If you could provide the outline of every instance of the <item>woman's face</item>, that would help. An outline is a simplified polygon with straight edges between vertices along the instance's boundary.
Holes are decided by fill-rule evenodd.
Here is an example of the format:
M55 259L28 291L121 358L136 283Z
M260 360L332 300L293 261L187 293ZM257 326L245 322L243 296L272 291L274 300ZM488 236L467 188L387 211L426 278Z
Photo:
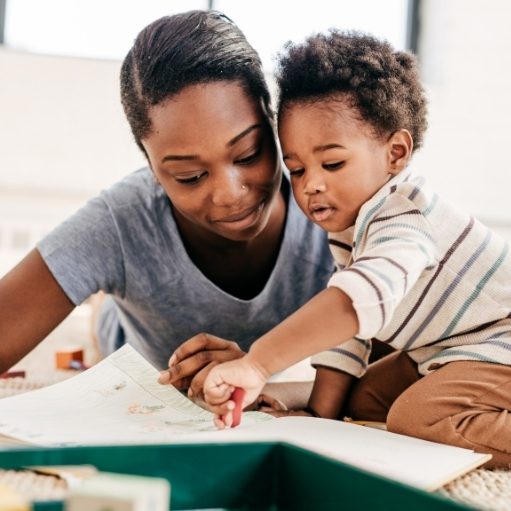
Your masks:
M277 165L276 149L273 134L260 104L246 93L239 83L224 81L189 86L168 100L151 108L150 115L152 126L152 133L142 141L155 177L165 190L172 203L180 228L193 235L218 237L235 241L247 241L259 234L267 224L273 202L280 185L281 173Z

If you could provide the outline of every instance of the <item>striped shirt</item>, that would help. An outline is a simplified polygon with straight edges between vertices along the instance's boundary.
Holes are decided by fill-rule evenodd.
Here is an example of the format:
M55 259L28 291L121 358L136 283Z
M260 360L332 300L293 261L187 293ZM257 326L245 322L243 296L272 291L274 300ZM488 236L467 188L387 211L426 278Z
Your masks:
M355 337L330 350L314 355L312 365L332 367L359 377L366 371L372 340L377 339L407 353L418 365L419 373L425 374L451 361L470 360L511 365L511 260L508 243L475 219L443 201L428 186L423 178L414 176L406 170L391 180L362 206L354 226L345 231L329 235L330 246L338 269L328 284L340 288L351 298L359 321L359 331Z

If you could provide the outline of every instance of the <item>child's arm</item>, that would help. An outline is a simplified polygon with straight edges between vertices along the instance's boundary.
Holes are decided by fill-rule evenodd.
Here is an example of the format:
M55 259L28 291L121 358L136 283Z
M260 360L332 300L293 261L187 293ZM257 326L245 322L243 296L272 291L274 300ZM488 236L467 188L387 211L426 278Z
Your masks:
M297 311L254 343L245 357L214 367L206 379L204 386L205 399L211 409L217 416L217 424L221 427L229 423L219 424L219 417L225 415L229 421L229 412L234 404L229 398L235 387L242 387L246 392L243 406L245 407L256 399L268 378L273 374L313 354L336 346L354 336L358 330L358 320L350 298L338 288L329 287L317 295Z
M269 376L286 368L314 354L337 346L343 342L355 336L358 331L358 319L350 298L340 288L330 287L319 293L303 306L255 342L251 347L247 356L252 363L261 368L262 372Z
M59 286L37 250L32 250L20 263L0 280L0 372L4 372L17 362L42 340L74 309L74 305Z

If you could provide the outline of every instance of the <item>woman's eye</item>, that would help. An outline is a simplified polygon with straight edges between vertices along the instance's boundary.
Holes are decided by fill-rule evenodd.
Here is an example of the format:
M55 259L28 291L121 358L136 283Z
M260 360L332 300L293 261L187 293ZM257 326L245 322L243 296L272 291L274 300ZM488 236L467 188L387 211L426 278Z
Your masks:
M234 163L242 165L247 165L253 163L258 159L262 152L262 146L260 146L256 151L245 157L237 159Z
M203 173L198 174L188 177L180 177L182 178L176 177L175 179L178 183L188 185L192 185L198 183L202 178L202 177L206 175L206 172L201 172Z
M330 171L337 170L343 167L345 163L344 161L337 161L339 162L327 163L322 164L322 167L326 170Z

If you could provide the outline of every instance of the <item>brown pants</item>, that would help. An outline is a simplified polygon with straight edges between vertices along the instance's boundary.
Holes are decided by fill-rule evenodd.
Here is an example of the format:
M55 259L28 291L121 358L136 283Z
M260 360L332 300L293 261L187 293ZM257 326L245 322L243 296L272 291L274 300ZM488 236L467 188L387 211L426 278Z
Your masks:
M425 376L421 376L417 370L417 365L405 352L395 352L370 365L368 371L353 387L345 414L355 420L366 420L386 422L389 431L433 441L471 449L477 452L493 454L493 459L485 464L484 468L511 468L511 366L472 361L452 362Z

